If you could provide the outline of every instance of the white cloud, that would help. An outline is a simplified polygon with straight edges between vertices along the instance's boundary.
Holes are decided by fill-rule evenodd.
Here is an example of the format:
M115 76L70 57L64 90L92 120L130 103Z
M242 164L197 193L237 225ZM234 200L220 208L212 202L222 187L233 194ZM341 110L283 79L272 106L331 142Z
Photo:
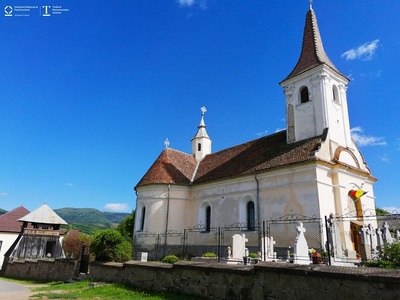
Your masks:
M201 10L205 10L208 8L207 4L207 0L177 0L177 2L180 6L187 7L191 7L195 5L196 3L199 6Z
M378 47L379 39L377 39L373 41L362 45L357 48L354 48L347 51L342 54L341 57L343 57L347 60L352 60L357 59L364 60L368 61L372 59Z
M354 141L357 145L361 147L366 146L383 146L387 145L387 143L383 137L379 137L369 136L363 134L363 129L360 127L356 127L351 129L351 135Z
M128 203L107 203L104 207L106 210L120 212L129 212L130 210Z
M390 162L387 154L382 154L384 155L379 156L379 158L382 162L389 163Z
M8 193L6 192L0 192L0 196L4 196L4 197L8 196Z
M178 4L182 6L187 6L189 7L194 5L195 4L195 0L177 0Z
M66 183L63 185L70 187L74 187L74 184L72 183Z

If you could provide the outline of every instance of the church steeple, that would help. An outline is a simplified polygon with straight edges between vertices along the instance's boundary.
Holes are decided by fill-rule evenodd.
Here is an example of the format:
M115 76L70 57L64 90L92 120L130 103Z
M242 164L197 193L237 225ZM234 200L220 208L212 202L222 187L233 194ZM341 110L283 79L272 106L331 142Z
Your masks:
M206 131L206 128L204 120L204 115L206 111L207 111L205 107L201 107L201 120L199 125L198 126L198 130L196 134L192 139L192 153L195 157L197 161L201 161L206 155L211 153L211 140L208 135Z
M306 16L306 20L304 30L301 53L298 61L296 65L292 71L283 81L285 81L311 69L318 66L323 64L327 66L336 72L343 76L337 69L333 63L332 63L327 55L324 50L322 40L320 34L316 16L311 4L313 2L310 2L310 8Z
M329 136L330 140L338 145L345 147L350 147L354 144L351 142L349 121L348 114L346 90L349 79L339 72L335 65L333 64L324 50L315 12L312 7L312 1L310 0L310 7L306 15L304 31L300 56L297 63L291 72L280 84L285 90L286 104L287 138L287 142L291 143L320 135L328 128Z

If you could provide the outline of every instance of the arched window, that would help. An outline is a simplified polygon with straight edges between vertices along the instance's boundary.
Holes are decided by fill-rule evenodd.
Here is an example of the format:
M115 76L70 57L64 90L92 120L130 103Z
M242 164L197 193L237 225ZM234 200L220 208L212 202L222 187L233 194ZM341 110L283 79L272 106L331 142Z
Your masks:
M247 204L247 229L250 230L255 230L255 208L254 203L253 201L249 201Z
M205 227L205 232L210 232L211 226L211 207L209 206L207 206L206 209Z
M139 230L143 231L144 229L145 219L145 215L146 209L144 206L141 211L140 225Z
M201 151L201 143L198 143L197 145L198 151Z
M309 92L307 87L305 86L300 89L300 93L301 103L305 103L309 101Z
M332 90L332 97L333 101L338 102L339 102L339 100L338 89L336 85L333 85Z

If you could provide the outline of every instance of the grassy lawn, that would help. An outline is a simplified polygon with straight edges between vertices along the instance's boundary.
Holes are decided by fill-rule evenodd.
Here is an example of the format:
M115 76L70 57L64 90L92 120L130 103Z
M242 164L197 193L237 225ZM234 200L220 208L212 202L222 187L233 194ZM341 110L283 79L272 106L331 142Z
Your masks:
M120 300L129 299L150 299L159 300L163 299L192 300L200 300L205 298L192 296L173 294L175 293L159 293L139 290L139 289L124 285L116 284L110 284L104 283L96 284L89 281L83 281L74 283L52 282L48 283L28 281L20 281L22 280L14 281L28 286L34 294L29 300L50 299L111 299L116 299Z

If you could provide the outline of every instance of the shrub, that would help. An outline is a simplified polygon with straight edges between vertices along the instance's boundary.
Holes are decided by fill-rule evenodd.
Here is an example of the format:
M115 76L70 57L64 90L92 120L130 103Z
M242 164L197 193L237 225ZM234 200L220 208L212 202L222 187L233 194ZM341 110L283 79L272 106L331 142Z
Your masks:
M215 253L211 252L207 252L202 255L204 257L217 257L217 255Z
M179 258L177 256L173 255L168 255L166 256L162 259L163 264L164 263L168 263L172 264L178 262L179 260Z
M109 229L96 232L93 237L91 247L91 251L96 255L96 260L101 261L109 261L122 262L128 260L132 258L132 247L131 243L124 238L119 231L112 229Z
M257 253L249 253L249 257L254 259L258 259L259 258L259 254Z
M91 242L91 237L88 235L77 230L70 230L67 234L63 241L63 245L62 246L65 252L67 257L76 259L80 259L81 253L84 246L90 246Z
M397 243L390 244L385 246L381 251L379 255L377 260L371 261L366 263L366 266L373 267L377 267L391 269L400 269L400 242L395 242Z

